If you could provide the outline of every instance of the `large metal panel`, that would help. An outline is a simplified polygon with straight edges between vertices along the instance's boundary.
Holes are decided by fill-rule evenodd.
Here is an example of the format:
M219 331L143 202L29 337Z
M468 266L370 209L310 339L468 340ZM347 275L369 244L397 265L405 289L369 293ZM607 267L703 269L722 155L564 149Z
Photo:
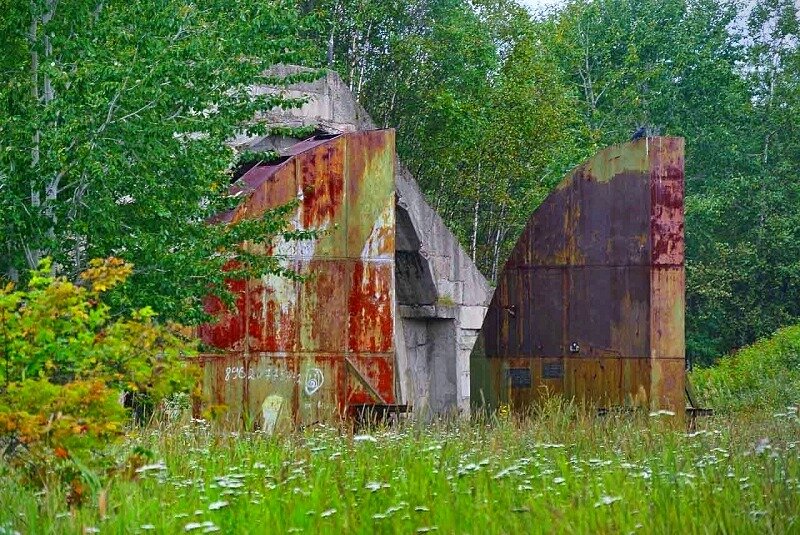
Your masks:
M298 254L308 258L343 258L347 256L346 251L347 230L346 225L348 208L344 164L346 141L344 137L338 137L296 156L298 179L301 197L300 213L302 228L324 230L324 235L314 241L313 247L303 248Z
M300 331L299 345L305 352L334 352L343 354L347 351L348 335L348 302L355 263L343 260L315 259L308 265L308 278L300 283L300 292L301 308L298 320Z
M595 266L599 265L612 266L649 265L649 229L650 215L649 211L650 199L649 174L644 170L626 170L612 180L604 181L593 176L584 174L574 184L573 202L577 216L575 232L576 250L582 259L581 264Z
M683 138L654 138L648 147L651 164L651 234L652 264L656 266L683 266L685 249L684 232L684 142Z
M531 349L528 355L539 357L557 356L564 354L568 346L566 331L569 308L564 305L569 286L569 272L564 268L537 268L530 272L530 292L526 297L531 313L527 316L530 321L528 325L529 333L526 339L530 340Z
M345 399L347 372L343 354L327 354L319 352L304 354L299 358L298 408L296 420L299 425L307 425L319 422L337 422L345 415L346 406Z
M247 309L239 308L239 312L248 318L248 351L253 352L296 352L299 348L299 338L300 324L298 320L301 282L276 275L265 275L260 279L254 279L247 282L248 292ZM300 265L298 261L285 262L285 266L299 271Z
M221 409L228 408L220 416L224 425L234 425L242 419L242 402L244 398L244 389L247 376L245 363L245 359L242 353L231 353L225 356L213 355L201 355L199 361L203 371L203 393L208 409L213 413L217 413Z
M378 258L394 260L395 211L394 204L394 130L388 130L359 132L347 135L347 160L346 165L348 205L347 225L348 257L368 259Z
M583 266L569 270L570 281L567 297L569 303L567 340L572 349L567 348L572 355L593 357L612 356L633 356L646 357L649 352L649 310L650 270L645 266L634 265L625 267Z
M511 357L519 355L519 326L524 322L520 307L522 299L520 291L520 269L507 270L502 274L496 291L496 295L499 313L497 327L497 335L499 339L498 348L499 354Z
M366 352L383 352L392 351L394 347L394 321L393 317L394 281L394 263L390 261L367 261L359 260L354 263L348 301L347 313L341 312L348 317L348 350L353 353Z
M394 353L350 354L346 363L347 368L347 387L345 400L347 405L380 404L389 404L395 402L394 375Z
M655 359L666 358L677 359L684 358L685 350L684 324L685 312L685 273L682 266L673 266L668 268L655 268L650 272L651 290L650 325L650 358Z
M233 308L229 308L218 298L214 296L209 296L205 298L204 306L206 313L214 316L219 319L215 323L203 325L198 328L198 334L205 343L218 348L233 351L244 351L246 344L246 317L240 311L246 309L247 285L246 281L234 280L226 280L227 287L234 297Z
M206 359L206 390L210 398L229 407L226 424L243 423L273 431L287 426L339 420L353 404L394 402L394 194L394 131L382 130L312 138L290 148L283 160L249 169L231 189L243 199L235 210L216 221L233 223L262 215L267 210L298 200L291 222L293 229L318 231L316 238L295 242L277 241L267 244L247 244L251 251L273 255L302 276L302 281L268 274L256 280L230 282L238 295L235 310L227 310L211 299L207 308L221 320L198 330L205 344L224 352ZM233 360L242 365L227 365Z
M520 266L565 266L575 263L574 252L574 243L575 235L574 231L575 217L571 210L571 201L573 190L571 182L564 181L556 188L543 202L536 210L528 223L526 230L523 234L523 241L519 242L512 253L512 258L521 258Z
M473 381L483 389L472 396L478 403L489 391L492 405L507 403L524 408L548 391L607 406L619 405L682 408L684 371L680 364L684 358L683 140L678 138L649 138L605 149L570 173L533 214L501 274L477 347L491 364L482 368L494 376L489 380Z
M293 413L299 380L297 355L255 354L246 359L247 367L246 373L247 381L242 403L246 411L243 419L252 426L270 432L289 430L294 426ZM229 408L235 412L236 406Z
M246 202L241 203L234 212L233 221L238 221L245 218L256 218L262 216L266 210L287 204L296 198L298 189L296 177L296 168L295 161L289 160L273 164L259 165L253 168L240 179L240 184L232 187L233 193L246 199Z

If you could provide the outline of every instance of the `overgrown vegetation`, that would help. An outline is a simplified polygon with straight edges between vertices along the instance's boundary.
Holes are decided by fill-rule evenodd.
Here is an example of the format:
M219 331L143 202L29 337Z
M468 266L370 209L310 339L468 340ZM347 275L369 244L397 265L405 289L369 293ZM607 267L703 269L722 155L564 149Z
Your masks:
M800 319L800 17L793 0L574 0L534 17L512 0L138 0L0 0L0 321L0 533L175 531L463 532L795 532L799 529L800 327L788 327L693 375L697 389L719 416L698 422L699 430L687 433L669 417L613 414L598 418L593 410L553 400L523 420L495 419L421 428L409 424L356 436L347 428L319 427L281 438L226 434L185 416L197 376L182 356L192 351L170 321L202 321L204 296L226 294L225 278L288 272L272 257L250 254L247 243L307 237L287 226L288 206L237 226L208 225L207 220L237 201L228 196L232 168L270 155L234 153L226 143L236 134L267 134L269 126L251 119L266 108L299 106L302 100L248 90L253 83L282 84L268 70L279 62L334 67L381 126L398 128L398 153L484 273L494 280L527 218L565 171L604 145L625 141L638 125L687 138L687 340L690 357L703 364ZM148 416L182 413L183 423L142 427Z
M128 317L111 317L109 306L103 302L104 294L127 279L134 267L116 258L90 261L88 269L80 274L78 284L53 276L50 260L45 258L31 275L26 289L16 291L11 283L0 290L0 461L18 469L28 482L49 492L68 484L72 504L80 500L85 486L98 477L91 471L111 468L104 457L104 447L122 436L130 423L130 411L123 408L123 399L142 417L148 416L163 399L175 393L193 391L198 378L188 358L193 346L177 335L176 328L154 322L155 313L147 307L135 311Z
M707 405L724 412L769 410L784 412L790 407L800 403L800 324L779 330L773 335L722 359L713 367L697 369L692 372L691 378Z
M118 287L109 298L117 311L129 311L149 306L163 318L189 323L205 319L202 302L210 292L227 298L224 269L235 259L237 268L253 276L282 272L279 264L265 255L249 255L241 245L245 240L262 243L289 230L282 212L271 212L235 226L209 225L207 220L239 202L229 196L230 170L238 158L228 142L237 135L262 135L270 131L266 123L252 121L256 113L273 107L292 108L304 101L278 94L255 94L248 89L254 84L282 84L285 80L267 71L276 63L310 63L314 52L313 43L302 36L314 22L302 16L293 0L203 0L197 3L180 0L69 0L0 0L0 161L0 278L25 282L27 274L45 256L52 257L60 273L74 281L92 258L116 255L136 265L127 285ZM291 81L316 78L314 70L292 76Z
M128 442L111 453L123 458L135 451L149 452L150 462L113 481L81 509L70 512L59 490L36 495L16 482L13 472L0 472L0 526L26 533L59 532L201 532L427 533L563 533L791 533L797 531L800 507L800 424L797 414L708 419L698 422L699 429L689 434L671 424L669 418L612 414L599 418L594 411L552 400L541 412L521 419L363 431L360 435L329 427L318 427L279 440L261 435L218 435L199 422L155 428L131 434Z

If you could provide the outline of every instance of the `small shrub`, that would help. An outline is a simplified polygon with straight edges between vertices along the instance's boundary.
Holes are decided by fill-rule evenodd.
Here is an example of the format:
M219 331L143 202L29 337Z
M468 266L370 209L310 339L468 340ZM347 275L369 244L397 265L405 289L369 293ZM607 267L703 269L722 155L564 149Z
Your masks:
M761 340L732 355L721 358L714 367L696 369L692 373L691 378L704 402L721 412L744 410L779 409L800 402L800 325L780 329L773 336Z
M138 309L126 317L112 317L109 307L102 302L103 293L126 280L133 266L115 258L93 260L76 283L52 275L50 260L46 260L33 272L26 290L16 290L12 283L0 288L0 441L1 453L27 475L29 481L45 486L55 481L83 490L80 480L92 479L87 470L98 465L99 455L92 453L121 436L130 418L130 411L121 404L127 392L142 407L154 407L173 392L190 392L197 382L194 367L183 356L191 347L175 333L178 329L156 323L154 312L149 308Z

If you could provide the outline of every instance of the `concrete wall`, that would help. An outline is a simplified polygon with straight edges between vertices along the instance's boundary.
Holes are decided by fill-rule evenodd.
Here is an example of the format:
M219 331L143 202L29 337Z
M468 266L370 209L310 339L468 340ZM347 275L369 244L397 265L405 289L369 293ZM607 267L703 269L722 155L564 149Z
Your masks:
M397 239L395 340L398 402L412 405L416 414L468 413L470 406L470 355L491 298L491 288L439 216L427 202L417 183L400 161L396 167ZM321 132L334 133L376 128L366 111L355 100L347 87L335 73L330 72L316 82L295 84L285 89L263 86L252 88L256 94L282 92L288 96L309 98L301 109L266 112L259 118L270 123L291 126L313 126ZM236 138L234 145L241 148L283 150L291 141L280 135L258 138ZM300 71L298 67L275 67L271 74L286 75Z

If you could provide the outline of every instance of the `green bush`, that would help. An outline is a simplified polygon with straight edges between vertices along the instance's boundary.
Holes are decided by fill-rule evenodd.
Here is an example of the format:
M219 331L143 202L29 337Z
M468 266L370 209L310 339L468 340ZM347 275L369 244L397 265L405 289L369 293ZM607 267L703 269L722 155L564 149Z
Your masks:
M20 469L28 481L46 487L55 483L69 485L78 497L83 493L81 481L94 478L93 471L104 467L97 452L104 446L121 437L130 420L130 410L121 404L126 395L141 407L154 407L173 393L191 391L197 384L196 368L184 357L193 347L178 335L178 326L157 323L153 310L146 308L134 311L129 317L114 317L102 299L105 292L125 281L134 267L117 258L93 260L76 283L53 275L50 261L46 260L31 275L27 288L17 291L12 284L0 286L0 454Z
M720 360L713 367L696 369L691 373L691 379L703 401L718 411L723 412L764 409L781 410L790 405L795 405L800 402L800 324L778 330L775 334Z

